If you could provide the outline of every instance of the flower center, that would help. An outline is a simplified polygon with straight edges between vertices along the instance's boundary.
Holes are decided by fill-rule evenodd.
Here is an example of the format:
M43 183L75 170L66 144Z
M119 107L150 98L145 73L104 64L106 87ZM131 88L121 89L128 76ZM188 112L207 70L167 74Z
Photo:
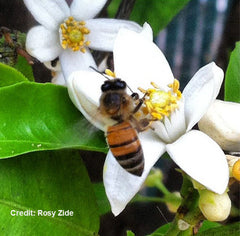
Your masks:
M138 89L142 92L146 94L145 95L144 103L146 106L147 113L150 114L153 120L162 120L164 116L165 116L169 117L172 111L173 112L177 107L178 109L178 102L181 98L182 94L179 90L179 81L175 79L173 83L167 86L171 89L168 92L162 91L156 84L152 82L151 85L155 88L151 88L147 90L140 88Z
M90 33L90 30L86 27L85 26L86 23L83 21L77 21L72 17L70 17L60 25L61 37L61 44L64 49L69 48L73 50L74 51L79 51L79 50L84 53L86 52L85 46L86 47L90 45L90 41L86 41L85 36L86 35Z

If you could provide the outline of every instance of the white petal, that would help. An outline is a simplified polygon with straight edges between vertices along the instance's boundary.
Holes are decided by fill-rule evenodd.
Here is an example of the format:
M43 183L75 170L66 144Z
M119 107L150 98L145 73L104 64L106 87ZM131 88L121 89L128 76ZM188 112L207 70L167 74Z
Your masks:
M49 29L54 30L58 30L59 26L60 23L71 14L68 6L65 0L24 0L24 2L28 9L37 21L44 26Z
M119 33L115 42L114 50L114 54L115 70L117 76L126 81L133 90L137 92L137 88L141 87L144 89L151 87L150 82L154 82L158 84L162 88L167 90L167 85L173 82L174 78L168 63L165 57L158 47L154 43L149 41L149 39L138 33L125 29L121 29Z
M146 21L143 25L143 28L141 32L140 33L145 39L151 41L149 42L153 41L153 32L151 27Z
M104 131L106 124L113 124L113 121L104 117L100 114L98 109L99 103L99 99L101 95L101 86L105 78L101 75L96 72L88 71L76 71L69 76L67 84L69 95L71 99L75 105L81 112L85 117L87 119L95 126L100 129Z
M60 60L61 66L65 79L67 79L70 75L72 73L75 71L84 70L91 70L90 67L91 66L95 68L96 68L96 65L94 60L89 50L87 48L85 53L80 52L82 51L77 51L75 52L70 49L67 49L63 51L59 58Z
M91 19L86 21L86 27L90 29L90 33L87 37L87 39L91 42L89 47L96 50L109 51L113 51L113 48L116 37L118 32L120 28L124 28L138 32L141 32L142 28L136 23L131 21L114 19Z
M208 135L213 139L220 145L223 150L230 151L240 151L240 127L239 123L240 119L240 104L238 103L216 100L208 110L207 112L198 123L199 129Z
M172 112L170 117L164 117L163 121L159 121L153 122L151 126L163 142L167 143L171 143L175 141L182 135L186 132L186 128L184 112L184 103L180 100L179 105L179 106L176 110Z
M65 86L66 86L65 78L64 77L62 72L56 72L55 76L52 78L51 82L54 84Z
M128 203L134 196L137 193L144 182L150 170L155 163L159 158L165 151L165 145L161 143L151 130L149 130L139 134L139 138L142 146L145 160L145 164L144 171L141 177L134 176L126 171L121 167L113 156L111 152L109 151L105 162L104 169L103 179L107 196L111 205L112 211L115 216L121 213Z
M26 40L26 49L28 53L39 60L39 61L44 62L53 60L57 57L59 56L62 51L62 49L59 43L59 39L58 35L59 34L54 31L50 31L45 28L45 27L41 26L38 26L31 28L27 35Z
M171 157L181 169L194 179L212 191L221 194L225 191L228 183L229 177L229 173L228 166L225 155L218 145L210 138L202 132L195 130L193 130L180 137L176 142L172 144L168 144L166 147L167 151Z
M88 1L90 0L73 0L73 1L70 7L71 11L71 15L78 20L85 20L93 18L99 13L104 6L107 1L108 0L91 0L91 2Z
M205 113L215 99L220 89L223 79L224 74L221 68L217 66L214 62L213 62L203 67L197 72L184 89L183 94L185 101L185 113L187 128L189 130L198 122Z

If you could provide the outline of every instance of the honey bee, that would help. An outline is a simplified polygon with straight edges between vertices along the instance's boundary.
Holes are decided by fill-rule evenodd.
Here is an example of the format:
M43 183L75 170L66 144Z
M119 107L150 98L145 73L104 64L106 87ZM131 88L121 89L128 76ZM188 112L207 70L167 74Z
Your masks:
M101 87L102 94L100 100L99 110L101 114L117 121L117 123L113 125L108 127L106 133L106 139L110 149L113 155L119 164L127 171L132 174L137 176L141 176L143 172L144 168L144 157L143 152L140 141L138 137L138 133L147 127L148 123L144 118L141 122L135 119L133 115L139 110L143 102L139 99L137 94L133 93L131 96L127 94L126 90L127 86L126 82L118 78L115 78L110 80L106 80ZM136 102L137 98L139 101L136 106Z

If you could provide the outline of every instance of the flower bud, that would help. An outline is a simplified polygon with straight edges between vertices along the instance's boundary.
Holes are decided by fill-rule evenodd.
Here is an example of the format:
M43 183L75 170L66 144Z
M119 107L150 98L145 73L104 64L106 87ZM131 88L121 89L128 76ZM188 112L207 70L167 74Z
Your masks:
M155 187L157 182L162 181L163 178L163 174L161 170L156 168L152 168L152 171L151 169L150 173L145 181L145 185L148 187Z
M234 164L232 170L232 174L235 179L239 181L240 181L240 159L238 159Z
M222 221L226 219L229 216L231 208L231 201L227 193L228 192L226 192L222 194L217 194L211 191L207 190L200 190L199 192L200 196L199 201L199 207L206 219L210 221Z
M171 213L176 213L181 203L181 196L179 192L173 192L172 194L176 196L179 200L180 201L172 201L166 202L166 205L168 209Z
M216 100L212 105L207 112L198 123L199 129L205 133L209 136L219 144L223 150L230 151L240 151L240 127L239 123L240 111L240 103L229 102L218 100Z

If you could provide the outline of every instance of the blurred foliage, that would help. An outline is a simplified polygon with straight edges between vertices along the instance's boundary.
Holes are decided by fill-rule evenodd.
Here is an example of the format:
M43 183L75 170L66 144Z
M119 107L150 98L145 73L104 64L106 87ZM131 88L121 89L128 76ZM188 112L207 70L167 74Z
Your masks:
M197 235L200 236L214 236L212 235L221 236L228 236L226 235L233 236L239 236L240 234L240 222L237 222L232 224L226 225L225 225L217 227L213 225L214 226L210 228L199 232ZM211 223L213 224L212 221Z
M18 55L17 61L15 65L13 67L23 74L29 81L33 81L35 80L34 77L32 69L32 67L23 56Z
M33 81L34 81L34 78L31 65L29 65L29 64L25 57L24 57L18 54L22 52L23 52L26 53L27 57L30 58L30 56L25 52L24 51L25 48L26 34L19 31L13 30L12 31L9 29L5 27L1 27L0 30L0 63L2 63L10 66L13 67L23 74L28 80ZM21 52L19 52L19 48L20 50ZM11 78L8 79L11 80Z
M25 45L26 37L25 33L21 33L20 31L12 30L9 29L5 27L0 27L0 62L3 63L13 66L16 64L18 55L16 50L18 47L25 48Z
M235 49L232 52L230 58L229 64L226 72L225 83L225 95L224 100L229 101L236 102L240 103L240 42L237 42L236 45Z
M197 235L202 232L203 234L201 235L206 235L203 233L207 231L207 230L215 228L220 226L222 225L218 223L205 220L202 225ZM169 224L166 224L162 226L151 234L147 236L163 236L167 233L170 228L172 223L167 223Z
M155 37L159 32L161 30L168 25L173 18L189 1L190 0L181 0L183 1L175 0L168 1L164 0L136 0L133 10L130 16L130 20L131 20L135 21L141 25L145 24L144 23L144 22L148 22L151 26L153 30ZM111 4L109 6L108 10L110 17L114 17L117 11L118 7L120 3L120 0L113 0Z

